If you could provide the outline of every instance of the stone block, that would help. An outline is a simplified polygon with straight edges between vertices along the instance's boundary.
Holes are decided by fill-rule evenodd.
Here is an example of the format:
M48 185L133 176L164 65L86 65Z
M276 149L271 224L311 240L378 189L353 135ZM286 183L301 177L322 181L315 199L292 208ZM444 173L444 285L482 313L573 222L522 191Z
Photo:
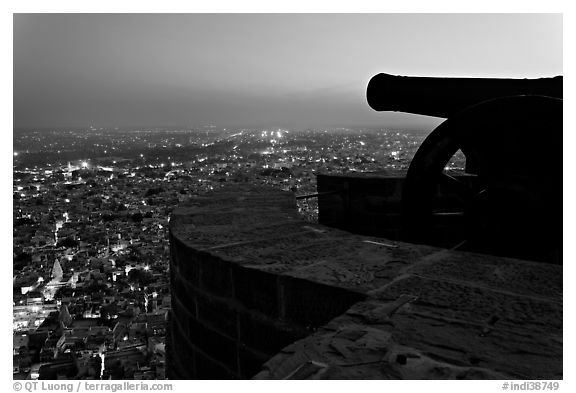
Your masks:
M270 319L266 319L253 314L239 314L239 325L240 341L248 347L266 353L275 353L300 338L306 336L308 332L304 330L277 323Z
M188 319L188 336L193 343L204 353L210 355L210 357L225 365L232 370L237 370L237 346L236 341L206 326L193 318Z
M275 317L279 316L278 289L278 275L247 268L235 266L233 271L235 290L235 298L247 308L259 311L271 317Z
M218 298L198 295L196 296L197 312L197 316L199 321L213 329L232 338L236 338L238 336L237 319L237 310L230 304L221 300L226 298Z
M173 288L173 292L171 298L172 308L175 309L175 313L176 317L182 316L181 310L186 313L186 317L193 316L194 318L197 314L196 311L196 307L195 296L193 292L189 291L188 285L183 282L180 278L174 279Z
M197 252L184 244L174 236L170 236L172 261L178 269L178 273L188 281L192 286L199 286L200 267L198 260Z
M283 311L282 317L286 320L302 326L311 327L318 327L326 323L335 317L343 313L351 306L357 302L365 299L365 295L360 293L347 290L338 287L321 284L301 279L286 276L280 277L282 307Z
M239 379L239 377L235 371L230 369L219 362L209 357L205 356L199 352L194 353L195 358L196 372L195 379L206 380L228 380Z
M521 326L531 325L545 327L549 332L562 330L562 304L541 298L516 295L507 291L496 290L477 285L469 285L463 282L416 276L410 276L372 293L374 297L383 300L395 300L403 295L412 295L416 297L415 305L424 306L436 314L469 322L484 323L493 318L499 318L498 325Z
M234 292L233 287L231 269L231 264L206 252L197 252L196 257L199 264L200 273L199 287L204 290L219 296L228 297L232 297Z

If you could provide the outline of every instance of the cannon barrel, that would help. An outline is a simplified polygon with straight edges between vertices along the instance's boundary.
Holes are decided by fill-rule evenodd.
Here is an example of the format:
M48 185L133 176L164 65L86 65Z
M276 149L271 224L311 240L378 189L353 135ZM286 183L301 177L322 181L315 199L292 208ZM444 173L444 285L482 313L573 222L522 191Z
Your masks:
M372 77L367 88L367 102L375 111L397 111L446 118L466 108L481 102L499 97L523 95L538 95L562 98L563 90L562 86L563 80L562 76L533 79L460 78L416 77L398 76L381 73Z

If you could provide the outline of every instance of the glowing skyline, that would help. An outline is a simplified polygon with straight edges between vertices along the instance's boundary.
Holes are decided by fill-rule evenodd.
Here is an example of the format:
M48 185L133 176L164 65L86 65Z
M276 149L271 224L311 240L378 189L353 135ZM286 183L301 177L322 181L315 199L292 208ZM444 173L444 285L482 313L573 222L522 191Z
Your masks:
M379 72L424 76L519 77L530 78L562 74L562 14L14 14L14 126L146 126L215 124L221 126L267 126L290 127L341 126L433 127L439 119L394 113L376 113L365 102L365 88L370 77Z

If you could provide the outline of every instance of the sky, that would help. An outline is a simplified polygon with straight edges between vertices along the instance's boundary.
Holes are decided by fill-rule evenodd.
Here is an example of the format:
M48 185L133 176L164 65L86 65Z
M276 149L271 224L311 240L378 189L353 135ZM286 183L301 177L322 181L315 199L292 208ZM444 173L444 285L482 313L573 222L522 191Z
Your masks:
M102 126L193 126L210 124L227 127L240 126L302 128L372 126L377 127L432 128L442 120L431 117L372 111L366 103L365 92L369 78L378 73L420 76L497 77L535 78L562 74L562 14L376 14L15 14L13 20L13 105L15 127Z

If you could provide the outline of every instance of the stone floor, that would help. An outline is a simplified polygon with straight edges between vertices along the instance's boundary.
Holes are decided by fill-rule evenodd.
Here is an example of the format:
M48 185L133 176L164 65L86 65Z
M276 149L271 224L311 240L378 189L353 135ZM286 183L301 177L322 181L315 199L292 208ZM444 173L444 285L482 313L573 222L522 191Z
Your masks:
M194 248L247 268L299 279L363 294L365 299L352 305L348 310L317 329L309 336L290 345L264 364L256 379L559 379L563 378L562 266L552 265L448 250L356 235L304 221L297 216L293 194L255 187L234 185L209 195L200 196L175 211L171 226L174 235Z

